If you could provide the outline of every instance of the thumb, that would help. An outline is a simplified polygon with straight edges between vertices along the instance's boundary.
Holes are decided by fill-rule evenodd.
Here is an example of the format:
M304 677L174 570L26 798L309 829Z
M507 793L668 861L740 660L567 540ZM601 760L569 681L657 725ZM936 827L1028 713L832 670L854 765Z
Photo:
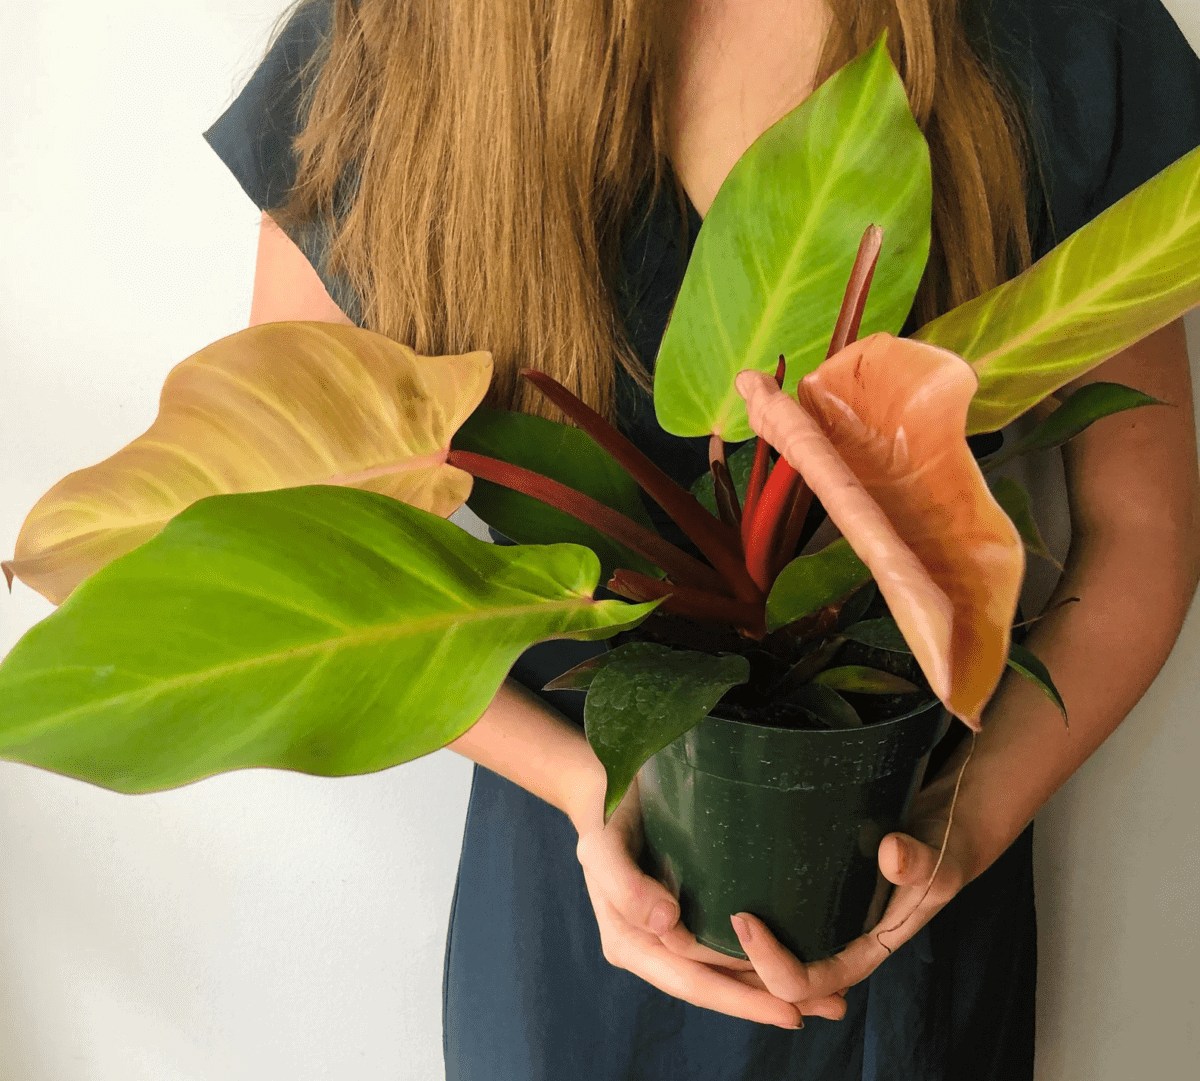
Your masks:
M937 853L930 847L908 834L894 832L886 835L881 841L877 852L880 870L886 879L896 885L908 885L926 882L933 873L937 860Z
M592 887L600 892L627 923L656 935L663 935L678 922L680 914L678 902L663 885L641 871L626 848L611 831L595 831L579 839L577 856Z

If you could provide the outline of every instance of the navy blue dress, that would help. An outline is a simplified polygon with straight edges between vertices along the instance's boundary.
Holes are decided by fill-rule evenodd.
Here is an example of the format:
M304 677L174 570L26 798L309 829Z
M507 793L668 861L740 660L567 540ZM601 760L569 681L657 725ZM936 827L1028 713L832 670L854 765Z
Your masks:
M576 836L565 815L488 770L476 766L448 935L444 983L444 1046L448 1081L851 1081L1015 1081L1032 1078L1036 947L1031 854L1032 824L999 859L864 982L850 989L843 1022L811 1018L798 1033L744 1021L675 1000L603 959L595 921L574 851ZM1040 169L1029 203L1037 255L1041 253L1200 142L1200 64L1159 0L995 0L977 9L979 31L1023 103ZM295 17L240 95L204 135L260 209L279 205L295 173L290 148L298 90L292 78L328 26L328 6L322 2ZM642 227L636 214L623 239L623 274L619 298L628 334L648 368L652 363L701 220L689 206L687 252L680 251L678 210L665 192ZM685 485L706 469L705 440L679 440L658 429L649 397L622 377L618 395L620 424L643 449ZM532 648L517 662L512 675L535 691L598 646L557 641ZM320 238L316 232L294 237L349 315L356 311L342 284L325 276ZM582 726L582 694L552 691L542 697ZM955 725L933 754L932 775L964 732Z

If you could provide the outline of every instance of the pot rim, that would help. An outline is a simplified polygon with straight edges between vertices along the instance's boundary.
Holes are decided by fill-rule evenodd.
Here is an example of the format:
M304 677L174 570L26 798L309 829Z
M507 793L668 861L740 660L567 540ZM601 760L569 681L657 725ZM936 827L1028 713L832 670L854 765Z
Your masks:
M815 737L828 736L834 737L871 730L882 730L907 720L920 713L924 713L936 705L942 705L936 696L931 696L928 700L915 706L904 713L882 720L852 728L808 729L798 730L776 725L764 724L722 716L716 712L720 707L719 703L699 723L712 721L731 726L741 726L773 732L783 732L802 731Z

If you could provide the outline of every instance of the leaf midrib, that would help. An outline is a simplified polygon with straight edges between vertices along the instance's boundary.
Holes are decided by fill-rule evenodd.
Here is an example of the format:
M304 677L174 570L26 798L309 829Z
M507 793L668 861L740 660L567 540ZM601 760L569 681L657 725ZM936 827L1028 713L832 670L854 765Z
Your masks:
M99 700L94 700L38 719L34 724L11 730L5 735L34 736L45 729L102 706L108 708L214 680L226 676L331 650L356 647L393 638L414 638L455 624L484 622L536 613L568 611L596 606L600 603L589 597L560 601L540 601L534 605L512 606L501 609L489 609L481 613L449 613L414 621L376 625L351 634L327 638L304 645L259 655L252 658L218 665L151 683ZM9 693L22 683L44 678L48 669L41 669L9 682L7 689ZM92 671L96 665L72 665L52 669L57 674L76 670Z

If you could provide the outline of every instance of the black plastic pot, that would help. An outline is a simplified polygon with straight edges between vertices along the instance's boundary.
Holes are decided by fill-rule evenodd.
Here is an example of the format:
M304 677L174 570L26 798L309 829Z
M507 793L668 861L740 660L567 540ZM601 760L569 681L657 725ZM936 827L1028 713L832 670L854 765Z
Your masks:
M711 716L646 762L639 777L648 870L679 897L682 921L702 943L731 956L745 957L728 917L745 910L761 918L784 946L805 962L828 957L878 922L893 886L878 872L878 841L899 826L921 781L929 752L948 727L949 717L937 700L903 716L851 730L804 730L766 727Z

